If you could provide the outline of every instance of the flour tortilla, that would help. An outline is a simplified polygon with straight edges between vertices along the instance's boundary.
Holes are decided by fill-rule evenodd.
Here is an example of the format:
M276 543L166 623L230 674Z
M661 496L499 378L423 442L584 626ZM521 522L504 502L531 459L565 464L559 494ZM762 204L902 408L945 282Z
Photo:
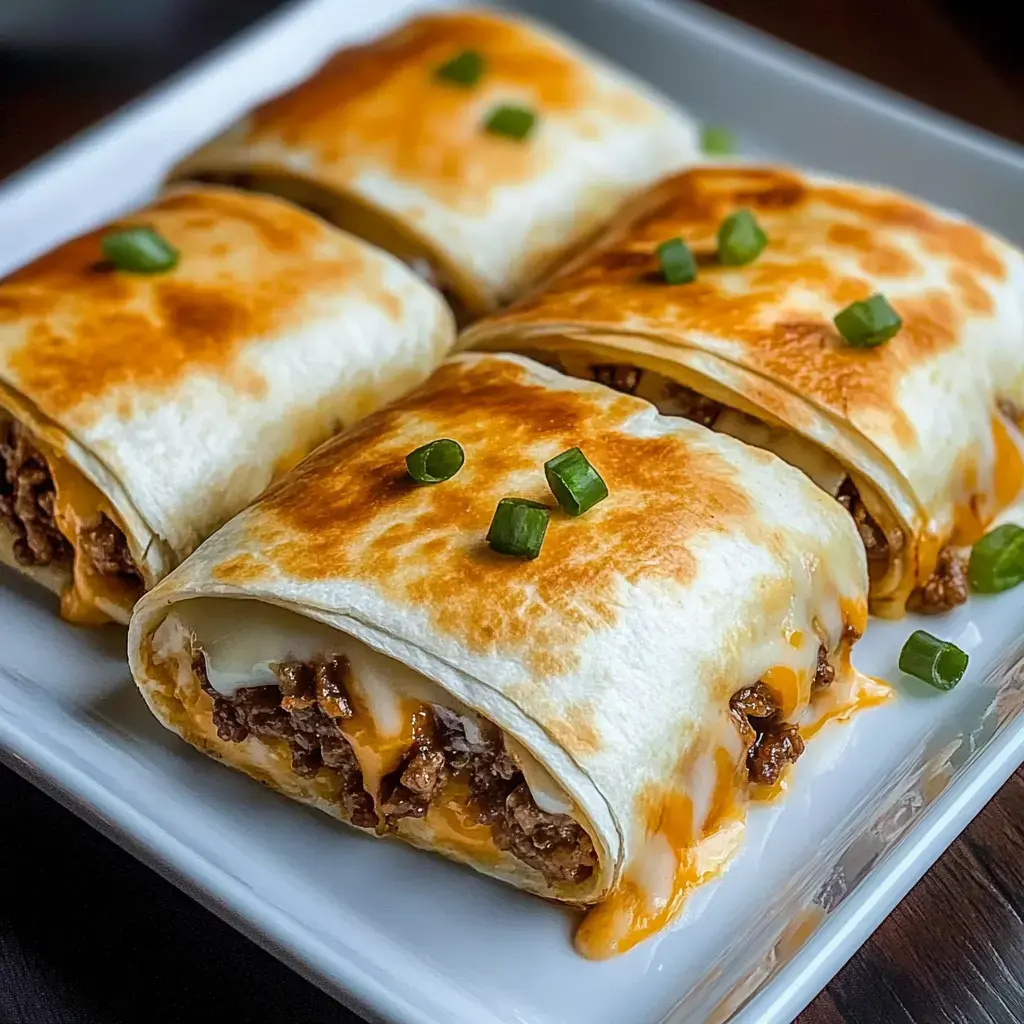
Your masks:
M485 313L519 294L598 229L621 201L658 178L697 161L700 139L695 122L639 81L544 27L488 10L459 10L421 15L382 39L340 51L310 78L256 110L182 162L174 176L225 180L284 195L417 265L443 286L466 319ZM494 108L510 105L527 108L537 116L532 133L519 141L488 132L483 127ZM438 77L437 69L467 50L479 54L485 64L477 83L461 87Z
M81 518L103 511L122 529L147 587L159 580L278 475L331 435L423 381L454 343L452 315L437 295L398 261L281 200L222 188L192 187L173 190L117 223L150 225L180 251L179 265L167 273L143 275L114 271L101 263L101 229L66 243L0 282L0 414L23 424L57 469L58 504L78 504ZM58 592L70 592L70 564L36 569L17 565L10 533L1 526L0 560ZM99 615L127 622L131 601L103 601Z
M901 614L910 592L930 577L942 546L971 544L1005 508L1019 499L1023 474L1018 431L999 411L1001 401L1024 411L1024 255L995 236L959 218L893 192L782 168L721 167L698 169L664 180L627 207L594 243L543 288L464 333L463 347L521 352L587 375L594 364L624 364L684 385L788 432L791 461L794 438L833 458L850 474L875 520L906 542L883 579L872 580L872 610L892 617ZM831 320L839 309L882 292L904 319L903 329L884 346L864 350L844 345ZM716 232L723 219L742 207L754 212L770 241L758 258L745 266L721 266L716 259ZM656 247L673 236L685 239L699 259L697 281L672 287L659 278Z
M855 700L863 681L849 664L850 647L865 625L867 580L863 549L848 515L804 476L774 456L680 419L660 416L648 403L558 373L520 357L466 354L449 360L418 391L321 448L205 544L137 605L128 640L133 675L156 717L199 749L343 820L328 781L295 776L286 755L253 736L238 744L217 738L209 702L192 675L190 637L208 646L211 626L194 607L217 607L225 643L262 647L247 663L303 658L328 639L298 640L294 631L336 629L338 649L375 652L393 665L396 693L431 686L429 700L483 716L539 765L598 849L600 866L582 885L550 886L536 869L477 844L452 844L433 818L401 820L395 834L532 892L602 909L585 923L579 948L593 957L619 952L671 920L691 886L722 869L741 839L747 794L745 750L728 709L733 692L760 679L774 680L788 722L812 712L811 686L820 644L837 670L835 690ZM495 504L507 494L551 502L542 467L547 458L579 445L606 480L610 496L578 519L554 511L539 558L523 561L490 552L484 540ZM466 462L455 478L434 486L417 486L405 475L405 453L436 437L455 437L465 448ZM293 616L272 658L262 623L270 607ZM176 641L166 635L168 621L192 623ZM646 916L634 899L638 893L656 909Z

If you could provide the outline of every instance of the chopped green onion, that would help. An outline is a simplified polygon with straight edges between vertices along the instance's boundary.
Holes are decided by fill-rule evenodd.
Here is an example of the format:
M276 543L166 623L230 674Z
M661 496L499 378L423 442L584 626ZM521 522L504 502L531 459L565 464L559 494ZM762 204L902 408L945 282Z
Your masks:
M860 348L876 347L891 339L901 328L903 323L900 317L882 294L875 294L866 300L852 303L834 316L833 321L838 331L850 346Z
M479 52L467 50L460 53L447 62L436 69L435 77L448 83L464 87L473 87L483 74L485 69L485 60Z
M497 552L525 559L537 558L543 543L549 519L549 507L540 503L520 498L503 498L498 502L487 536L487 541L490 547Z
M561 507L571 516L580 516L608 496L608 489L603 479L579 448L575 447L556 456L544 464L545 475L550 488Z
M101 238L101 247L104 257L120 270L138 273L157 273L170 270L178 264L179 252L165 239L149 227L134 227L108 233Z
M484 127L489 133L499 135L518 141L524 140L533 131L536 121L536 114L531 110L526 108L513 106L500 106L491 111L486 120Z
M718 261L725 265L745 265L756 259L768 243L768 238L749 209L740 209L726 218L722 223L717 234L718 250Z
M1012 588L1024 582L1024 528L1011 524L1005 524L989 532L974 545L969 561L968 576L972 589L981 593L998 593Z
M703 152L708 155L717 155L724 156L734 154L737 149L735 137L729 129L723 126L711 125L705 125L702 130L701 145Z
M462 468L465 458L463 449L456 441L449 439L437 439L416 449L407 455L406 462L408 473L417 482L423 484L433 484L445 481L453 477Z
M924 631L918 629L907 639L899 658L899 667L901 671L944 691L952 689L961 679L968 665L968 655L953 644L939 639Z
M697 276L697 265L693 253L684 241L679 238L673 238L662 243L656 251L661 271L664 278L669 284L679 284L692 282Z

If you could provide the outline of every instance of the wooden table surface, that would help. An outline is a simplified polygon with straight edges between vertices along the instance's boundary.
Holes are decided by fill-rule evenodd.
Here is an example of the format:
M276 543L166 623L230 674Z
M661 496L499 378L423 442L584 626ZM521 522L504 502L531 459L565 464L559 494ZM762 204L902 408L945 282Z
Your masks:
M22 781L0 768L0 1023L9 1024L102 1024L218 1018L255 1024L352 1023L354 1017ZM1011 1024L1024 1021L1024 773L1019 771L799 1019L799 1024ZM1024 142L1024 59L1008 13L1014 5L985 0L961 4L946 0L775 0L711 0L711 5L850 68L997 133ZM102 53L15 51L0 38L0 178L148 87L274 4L275 0L192 1L187 12L151 39Z

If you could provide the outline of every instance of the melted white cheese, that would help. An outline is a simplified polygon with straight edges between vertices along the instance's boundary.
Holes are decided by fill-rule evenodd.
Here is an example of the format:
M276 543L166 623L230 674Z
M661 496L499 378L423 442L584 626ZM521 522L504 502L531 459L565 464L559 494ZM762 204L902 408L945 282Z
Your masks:
M343 655L350 661L352 694L374 721L376 732L382 737L399 736L405 727L403 703L410 699L437 706L458 715L471 748L482 740L475 714L427 677L334 628L264 602L199 598L179 603L154 634L154 654L165 661L172 650L197 645L204 652L209 683L220 695L231 696L244 687L279 683L272 666L291 660L307 661L325 655ZM506 734L505 746L520 766L537 806L547 813L573 814L573 805L558 782L528 750Z
M732 409L724 409L712 426L715 431L725 433L752 446L774 453L784 461L805 473L813 482L832 496L836 496L847 474L842 465L828 452L794 432L783 428L777 428Z

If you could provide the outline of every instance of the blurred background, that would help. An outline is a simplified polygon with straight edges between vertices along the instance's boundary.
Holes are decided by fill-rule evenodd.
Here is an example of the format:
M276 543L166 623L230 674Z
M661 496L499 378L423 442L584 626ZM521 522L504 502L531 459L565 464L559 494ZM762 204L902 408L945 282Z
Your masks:
M287 6L280 0L0 0L0 178L148 89L273 10ZM1004 0L767 0L708 0L712 6L808 50L998 134L1024 142L1024 55L1016 23L1018 4Z

